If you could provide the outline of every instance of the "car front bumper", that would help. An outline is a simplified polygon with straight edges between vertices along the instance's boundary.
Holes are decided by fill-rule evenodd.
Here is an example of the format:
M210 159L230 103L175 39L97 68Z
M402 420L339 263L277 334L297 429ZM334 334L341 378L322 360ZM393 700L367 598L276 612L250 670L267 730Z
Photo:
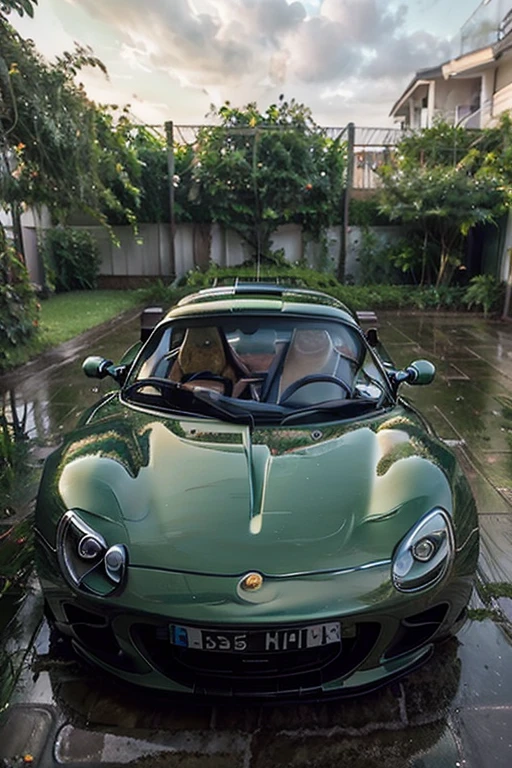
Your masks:
M397 593L391 585L389 566L382 565L350 575L324 574L265 580L266 589L242 599L236 589L241 577L208 576L130 567L126 587L118 596L100 598L73 590L61 576L54 553L44 543L39 546L39 570L49 614L58 629L71 637L75 649L89 661L129 682L153 689L212 697L275 698L311 699L348 694L374 687L403 674L427 659L435 641L460 628L473 585L470 573L457 573L457 563L443 583L420 594L408 595ZM341 643L313 649L267 653L248 659L242 654L190 649L170 644L170 624L178 624L212 631L235 630L239 632L302 628L322 623L341 622Z

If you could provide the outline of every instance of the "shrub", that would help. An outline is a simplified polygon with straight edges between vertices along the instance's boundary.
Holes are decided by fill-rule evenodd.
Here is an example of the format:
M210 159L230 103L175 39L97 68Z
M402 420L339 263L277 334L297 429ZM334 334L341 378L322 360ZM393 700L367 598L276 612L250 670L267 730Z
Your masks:
M14 396L11 392L11 420L7 419L6 400L5 396L0 408L0 519L3 517L5 510L12 506L17 498L22 495L29 485L28 478L27 462L28 444L25 431L25 420L21 423L13 407Z
M5 363L9 358L13 348L28 341L37 330L38 324L38 305L35 294L30 284L27 269L13 248L7 245L0 249L0 371L4 367Z
M422 287L418 286L377 284L371 285L348 285L339 283L336 278L328 274L316 271L307 266L289 264L285 266L261 265L259 273L260 282L276 282L294 287L307 288L329 294L340 300L355 311L368 310L418 310L423 311L464 310L468 304L465 299L466 288L458 286ZM153 286L141 290L141 298L148 303L157 302L168 308L186 294L217 285L232 285L237 279L241 281L255 281L256 277L254 264L228 268L211 264L207 271L193 270L180 281L179 287L164 284L160 280Z
M158 279L152 284L137 291L140 298L140 303L147 306L152 304L165 306L164 308L169 307L176 303L181 298L191 292L190 288L183 286L177 288L173 285L164 283L162 279Z
M400 270L394 262L402 258L402 252L408 245L403 241L387 242L380 239L375 232L365 225L361 230L361 240L358 255L358 260L360 264L358 283L364 284L391 284L403 282L404 273L408 267L404 270L400 265Z
M92 289L96 287L101 260L97 243L89 231L78 229L57 227L46 231L42 245L43 255L47 271L47 277L56 292Z
M470 310L474 306L482 308L485 318L491 310L498 310L500 303L503 299L503 285L499 283L491 274L474 276L470 281L469 285L464 294L464 301Z
M261 281L270 280L298 287L305 287L332 295L356 311L365 310L386 310L390 309L426 310L463 309L465 306L463 301L464 289L459 287L441 287L436 289L432 286L426 288L408 285L351 285L341 284L334 276L316 271L307 266L291 265L284 267L261 266L259 276ZM181 281L188 289L199 290L217 284L231 284L236 280L255 280L255 265L233 268L225 268L212 264L206 272L192 271Z
M392 224L396 226L397 222L390 220L388 216L381 212L378 196L377 195L365 199L351 198L349 205L349 221L351 226L369 227L374 226L388 226Z

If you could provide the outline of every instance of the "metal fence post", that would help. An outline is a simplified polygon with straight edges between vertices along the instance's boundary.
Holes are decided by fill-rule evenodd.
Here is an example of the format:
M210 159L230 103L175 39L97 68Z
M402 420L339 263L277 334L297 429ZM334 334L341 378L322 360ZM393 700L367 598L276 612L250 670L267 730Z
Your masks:
M165 126L166 138L167 142L168 160L169 192L169 207L171 231L170 244L170 271L174 279L176 275L175 244L175 216L174 193L175 160L174 153L174 126L173 121L166 121Z
M355 123L349 123L347 127L347 161L346 182L343 197L343 214L341 235L340 252L337 277L340 282L344 282L345 274L345 267L348 250L349 209L354 177L354 157L355 135Z

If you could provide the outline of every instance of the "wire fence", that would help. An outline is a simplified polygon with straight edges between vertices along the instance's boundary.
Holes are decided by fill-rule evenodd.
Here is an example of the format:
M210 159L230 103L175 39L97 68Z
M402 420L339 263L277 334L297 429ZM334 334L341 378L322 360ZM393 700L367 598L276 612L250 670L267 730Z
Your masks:
M356 189L376 189L379 185L377 170L384 163L388 161L390 154L407 132L401 129L389 127L367 127L355 126L352 162L353 163L352 186ZM178 144L192 146L196 143L199 132L208 126L204 124L174 124L174 141ZM320 126L318 130L332 140L348 141L349 126Z

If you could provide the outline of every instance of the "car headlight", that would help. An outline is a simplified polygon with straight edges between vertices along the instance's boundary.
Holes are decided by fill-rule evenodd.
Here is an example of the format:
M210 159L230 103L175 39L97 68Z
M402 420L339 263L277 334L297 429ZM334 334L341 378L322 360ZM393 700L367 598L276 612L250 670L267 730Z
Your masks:
M434 509L421 519L410 531L398 546L393 557L392 566L392 580L396 589L403 592L417 591L435 585L444 577L451 565L454 553L454 538L451 520L447 513L441 509Z
M122 586L125 577L127 561L127 551L125 545L117 544L109 547L103 536L97 532L81 519L75 511L68 510L60 521L57 532L57 556L62 571L67 580L75 587L98 595L105 596Z

